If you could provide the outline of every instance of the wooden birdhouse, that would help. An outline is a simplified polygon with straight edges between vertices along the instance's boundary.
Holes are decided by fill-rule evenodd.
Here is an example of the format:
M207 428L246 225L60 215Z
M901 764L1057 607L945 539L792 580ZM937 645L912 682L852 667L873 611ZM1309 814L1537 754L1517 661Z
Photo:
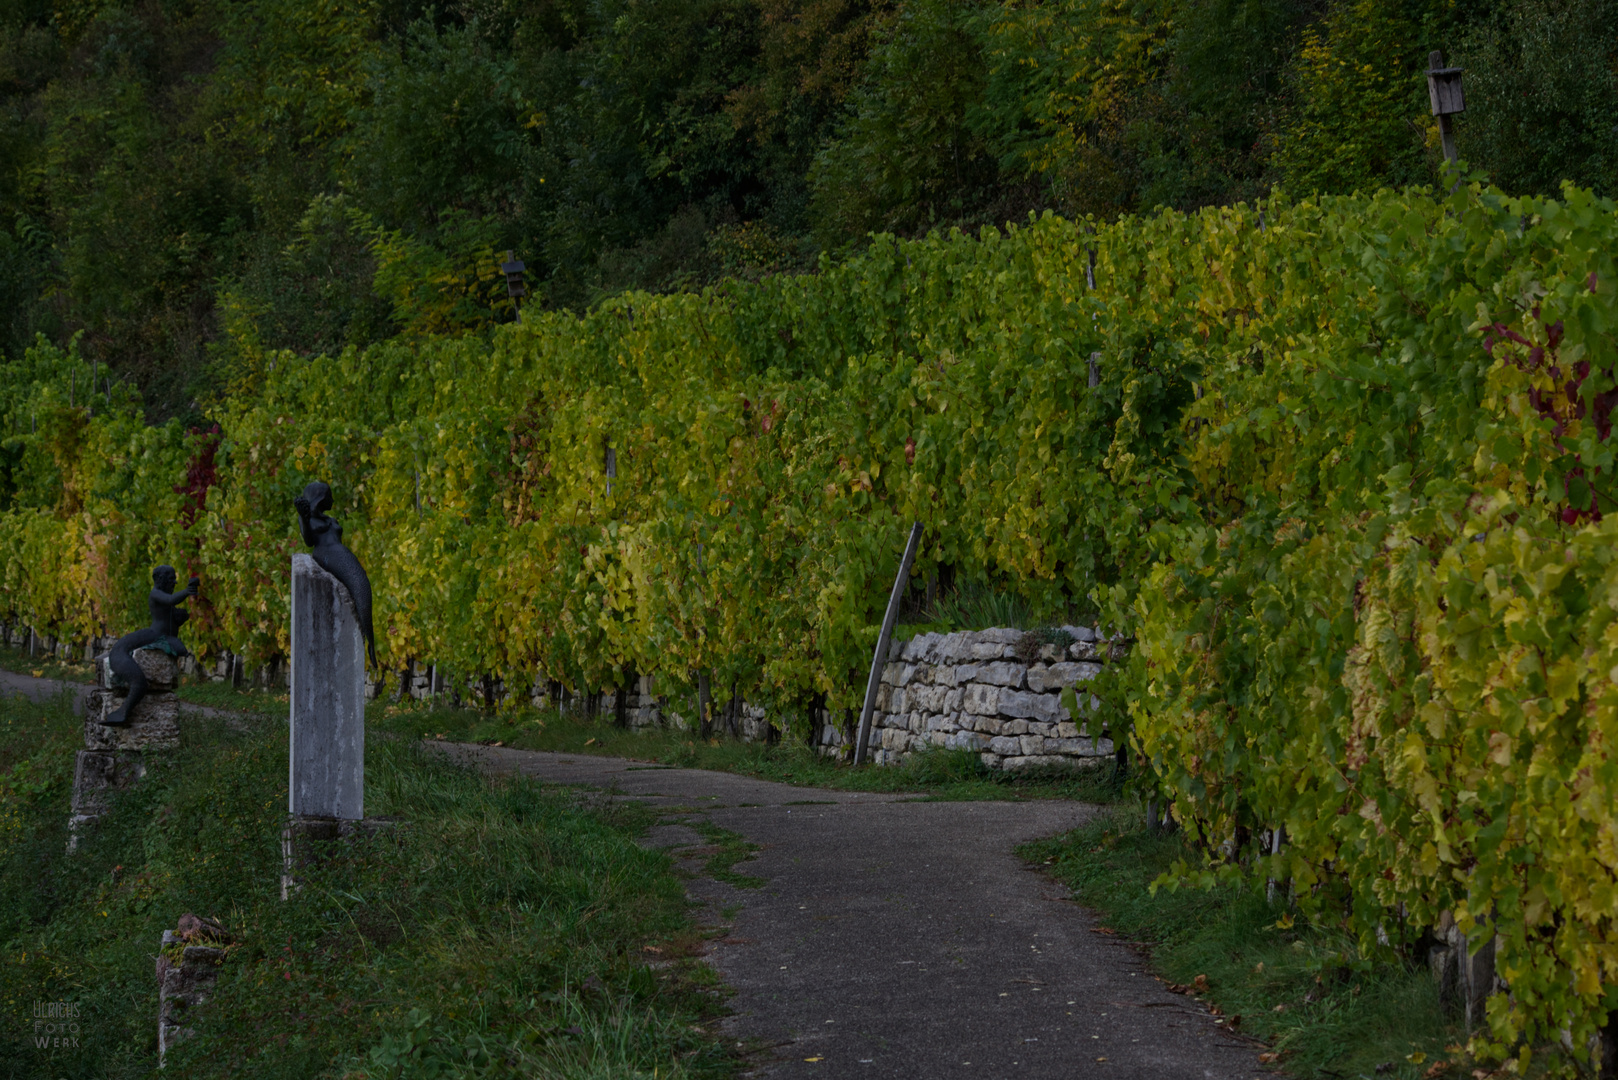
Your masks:
M1442 52L1435 51L1430 54L1430 66L1427 75L1432 115L1438 116L1451 116L1465 111L1462 83L1463 69L1443 66Z

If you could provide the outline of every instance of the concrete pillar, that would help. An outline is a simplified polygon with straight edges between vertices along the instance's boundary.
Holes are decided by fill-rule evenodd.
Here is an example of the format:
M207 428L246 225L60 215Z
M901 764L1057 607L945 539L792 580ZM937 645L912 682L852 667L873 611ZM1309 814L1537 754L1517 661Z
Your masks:
M355 820L363 819L364 750L365 646L352 602L344 586L303 553L292 559L289 812L294 816Z

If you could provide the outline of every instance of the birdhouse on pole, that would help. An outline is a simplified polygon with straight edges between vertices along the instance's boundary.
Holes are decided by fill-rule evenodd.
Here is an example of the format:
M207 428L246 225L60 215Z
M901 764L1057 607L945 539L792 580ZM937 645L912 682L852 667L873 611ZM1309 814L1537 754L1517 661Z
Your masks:
M528 294L524 280L525 264L521 261L516 259L512 250L507 250L506 261L499 267L506 278L508 297L512 299L517 320L521 323L521 304Z
M1462 83L1463 68L1445 67L1442 52L1435 50L1430 53L1429 68L1426 72L1432 113L1438 119L1444 154L1447 161L1454 163L1457 159L1451 117L1465 111Z

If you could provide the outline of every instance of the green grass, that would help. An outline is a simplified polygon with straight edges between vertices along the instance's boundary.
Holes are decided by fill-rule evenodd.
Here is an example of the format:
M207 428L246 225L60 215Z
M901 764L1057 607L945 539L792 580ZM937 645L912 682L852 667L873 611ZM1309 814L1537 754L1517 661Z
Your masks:
M1106 928L1125 940L1148 943L1155 968L1170 983L1193 986L1200 976L1207 989L1195 995L1240 1019L1237 1031L1269 1042L1285 1072L1300 1078L1385 1077L1413 1080L1458 1054L1445 1048L1465 1041L1464 1033L1442 1006L1427 970L1398 964L1370 967L1355 962L1355 942L1334 928L1308 925L1301 919L1283 929L1292 917L1283 903L1270 903L1261 890L1244 887L1150 892L1148 885L1180 858L1193 858L1181 833L1147 832L1139 809L1119 807L1085 827L1057 838L1024 845L1019 852L1072 889L1075 900L1096 910ZM1452 1069L1443 1075L1465 1075L1464 1070Z
M273 712L284 715L288 702L288 694L284 687L265 689L246 688L238 690L223 682L183 680L176 691L177 697L189 703L235 712Z
M29 656L25 650L0 645L0 668L15 673L71 682L89 683L95 681L92 665L82 661L60 661L53 658L36 658Z
M200 1034L171 1052L164 1075L176 1077L408 1077L687 1078L728 1076L736 1067L732 1049L703 1027L725 1009L711 970L690 957L703 940L669 857L635 844L651 814L632 805L595 806L521 778L491 779L445 762L408 740L373 737L367 745L367 812L407 821L393 837L339 845L292 903L279 901L280 835L286 800L286 728L281 722L186 720L178 751L148 755L149 773L70 857L65 851L71 769L81 730L65 698L41 705L14 698L0 702L0 1011L9 1027L0 1072L5 1080L121 1078L149 1075L154 1066L158 996L152 961L162 933L187 911L220 919L234 937L215 998L192 1017ZM26 1038L35 1001L75 1001L81 1010L79 1047L41 1050Z
M937 800L1002 800L1060 798L1094 802L1111 802L1116 794L1110 761L1092 767L1011 773L987 770L973 752L943 750L910 756L903 767L851 767L815 753L800 740L789 737L774 745L741 742L725 737L703 741L676 729L625 730L614 725L610 711L595 719L568 713L522 708L496 714L417 703L372 702L367 711L368 726L409 738L470 742L517 748L620 757L641 761L730 772L783 783L840 790L916 794Z

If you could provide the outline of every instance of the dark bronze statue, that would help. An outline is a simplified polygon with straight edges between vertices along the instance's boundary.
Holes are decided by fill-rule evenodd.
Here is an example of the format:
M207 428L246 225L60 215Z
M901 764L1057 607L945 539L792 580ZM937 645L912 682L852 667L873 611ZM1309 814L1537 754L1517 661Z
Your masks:
M109 661L112 671L129 685L129 693L120 709L100 721L104 726L128 726L135 707L146 694L149 684L133 653L140 648L155 648L177 658L190 655L178 636L179 629L189 618L181 603L198 594L199 578L191 577L186 588L176 593L177 573L170 565L160 565L153 570L154 586L149 593L148 605L151 622L149 626L120 638L110 651Z
M326 483L317 481L307 485L303 493L294 500L304 541L311 549L311 556L321 568L339 580L347 589L354 604L361 630L367 642L372 668L379 667L375 652L372 619L372 595L368 577L355 555L342 542L342 525L325 513L333 506L331 489Z

